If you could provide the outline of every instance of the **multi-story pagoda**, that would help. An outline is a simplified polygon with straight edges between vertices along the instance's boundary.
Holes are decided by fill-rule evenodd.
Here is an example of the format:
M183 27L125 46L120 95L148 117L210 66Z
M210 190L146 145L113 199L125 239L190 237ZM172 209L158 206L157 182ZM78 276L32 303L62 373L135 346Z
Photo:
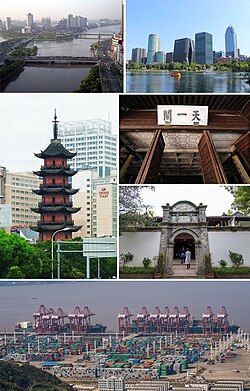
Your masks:
M69 152L61 143L61 141L58 137L58 124L56 113L55 114L53 124L53 138L47 148L39 153L34 155L44 160L44 164L39 171L33 172L38 176L43 178L43 182L38 189L32 191L43 197L37 208L31 209L35 212L40 214L40 220L36 226L31 228L39 233L39 241L51 240L53 234L57 231L61 231L56 234L56 239L64 240L72 238L72 233L77 231L82 227L78 226L74 226L74 222L71 215L79 211L81 208L74 208L71 200L71 196L77 193L80 189L72 189L72 185L69 182L69 178L75 175L77 171L71 169L66 160L72 158L77 154Z

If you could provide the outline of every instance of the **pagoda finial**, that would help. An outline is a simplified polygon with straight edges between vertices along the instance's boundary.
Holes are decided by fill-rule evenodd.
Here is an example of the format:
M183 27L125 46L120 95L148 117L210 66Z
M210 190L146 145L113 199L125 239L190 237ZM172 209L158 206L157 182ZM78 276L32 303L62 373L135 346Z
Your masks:
M58 122L60 121L57 121L56 108L55 110L54 121L52 121L53 125L53 133L54 139L57 139L58 135Z

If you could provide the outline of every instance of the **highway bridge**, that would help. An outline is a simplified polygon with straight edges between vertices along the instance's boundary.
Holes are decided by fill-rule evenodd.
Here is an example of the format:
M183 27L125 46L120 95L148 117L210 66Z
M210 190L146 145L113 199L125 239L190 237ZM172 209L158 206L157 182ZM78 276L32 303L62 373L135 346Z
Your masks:
M43 56L36 57L28 56L24 58L25 64L29 65L30 64L47 64L51 65L56 64L78 65L76 64L89 65L93 65L97 63L97 59L96 61L93 57L77 57L57 56L41 57Z

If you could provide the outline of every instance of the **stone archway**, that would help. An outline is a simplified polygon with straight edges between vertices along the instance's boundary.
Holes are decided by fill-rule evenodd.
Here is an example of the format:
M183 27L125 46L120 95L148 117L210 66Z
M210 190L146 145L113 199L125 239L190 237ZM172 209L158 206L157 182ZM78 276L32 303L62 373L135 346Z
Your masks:
M191 259L194 260L195 260L195 242L194 238L191 234L187 233L181 233L177 235L174 240L174 245L173 258L175 262L178 260L180 260L181 252L185 252L188 248L191 253Z
M161 208L163 208L163 216L161 232L160 246L160 250L159 252L164 254L166 259L165 266L165 277L169 276L173 274L173 262L176 257L177 243L181 244L184 239L193 246L193 259L195 259L193 271L196 275L204 275L205 270L204 265L204 255L209 253L209 245L207 228L206 213L205 215L206 206L202 204L196 205L189 201L180 201L171 206L167 204Z
M174 261L176 257L175 251L177 239L179 238L181 242L185 238L189 240L187 241L194 246L193 255L193 262L192 262L194 266L193 270L188 274L196 276L195 275L199 274L199 268L201 256L201 251L200 240L198 234L194 230L187 228L180 228L173 232L167 243L166 252L166 274L175 274L173 268L174 270ZM185 265L181 267L185 270Z

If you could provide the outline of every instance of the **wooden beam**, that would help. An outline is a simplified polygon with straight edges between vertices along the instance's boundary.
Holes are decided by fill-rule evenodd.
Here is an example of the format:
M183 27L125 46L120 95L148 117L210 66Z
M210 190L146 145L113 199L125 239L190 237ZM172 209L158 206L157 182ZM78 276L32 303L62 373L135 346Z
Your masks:
M204 133L200 140L198 146L200 157L201 166L203 178L204 183L208 183L215 184L215 183L222 184L228 183L222 164L220 160L209 131L204 131Z
M166 130L189 130L190 132L194 132L206 130L219 131L225 130L230 131L246 132L250 130L250 122L242 114L236 113L209 112L208 122L208 126L175 126L157 125L157 111L150 111L145 110L141 111L131 111L121 114L120 121L120 132L125 132L130 130L145 131L154 131L157 129Z

